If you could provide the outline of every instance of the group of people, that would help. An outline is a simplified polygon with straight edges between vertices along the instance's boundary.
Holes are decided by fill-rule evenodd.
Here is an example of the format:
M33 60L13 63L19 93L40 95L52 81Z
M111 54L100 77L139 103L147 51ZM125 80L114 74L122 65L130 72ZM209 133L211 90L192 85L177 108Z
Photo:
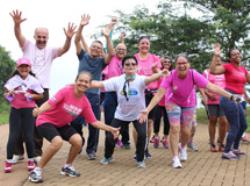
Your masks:
M219 141L222 158L229 159L235 159L244 153L239 148L241 137L247 126L243 110L240 103L244 90L244 86L250 79L248 71L240 65L240 54L237 49L231 50L229 63L222 63L220 45L215 45L213 58L208 71L209 75L201 74L192 68L188 56L180 55L176 57L174 69L172 60L168 57L161 58L154 54L150 53L150 38L145 36L140 37L138 44L138 52L132 56L127 55L127 48L124 42L124 33L121 37L121 42L114 49L112 42L112 31L117 21L115 17L102 31L107 43L107 55L103 49L103 43L97 39L88 46L82 33L85 26L89 24L90 15L82 15L78 28L70 22L65 30L66 40L62 48L48 48L47 43L49 34L48 29L40 27L35 29L34 37L35 45L24 37L21 30L21 23L26 20L22 16L22 11L14 10L10 14L14 22L14 29L16 38L23 52L23 57L17 60L15 72L5 85L5 96L11 105L9 128L9 137L7 145L7 159L4 166L4 170L7 174L12 171L12 165L23 156L23 142L26 143L28 158L29 181L34 182L43 182L42 171L49 161L61 147L64 140L69 142L71 146L67 159L60 173L73 177L77 177L81 174L76 171L73 165L74 160L83 148L85 141L82 131L82 123L88 124L89 133L87 143L86 152L88 160L95 160L99 139L99 129L107 131L105 137L105 149L104 156L100 163L106 166L112 162L116 141L121 133L123 145L130 148L129 135L129 123L133 123L134 129L133 134L136 150L134 156L138 168L145 168L145 159L152 158L148 147L150 140L157 149L160 141L159 130L161 115L164 119L164 134L161 141L165 149L170 147L172 155L172 168L182 168L182 161L188 161L187 146L191 139L196 107L196 89L201 90L204 100L209 98L210 102L205 102L209 118L209 131L211 151L216 151L215 140L215 127L218 116L222 121ZM49 83L52 61L69 50L72 38L75 33L76 54L79 60L78 74L74 83L59 90L56 94L49 98ZM211 81L210 75L217 76L212 74L224 74L224 88L216 81ZM100 98L100 91L106 92L103 103L105 123L101 121ZM46 149L42 152L42 145L43 137L50 142ZM227 131L228 133L225 147L224 139ZM154 137L150 137L154 128ZM217 97L214 103L212 97ZM228 131L226 126L228 122Z

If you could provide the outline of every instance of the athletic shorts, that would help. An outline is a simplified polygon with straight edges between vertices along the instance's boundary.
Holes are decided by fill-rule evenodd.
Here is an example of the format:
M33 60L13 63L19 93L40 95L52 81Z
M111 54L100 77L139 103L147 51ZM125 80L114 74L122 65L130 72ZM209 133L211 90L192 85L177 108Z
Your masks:
M172 102L168 102L166 105L166 108L170 124L170 125L177 126L175 125L190 126L191 128L193 120L194 119L195 107L181 107Z
M145 93L145 97L146 105L147 107L154 96L154 92L153 91L151 92L150 90L146 90ZM155 116L156 107L154 107L150 112L148 115L148 119L150 119L154 120Z
M41 136L45 138L49 141L51 142L54 137L58 136L62 137L63 140L68 141L69 141L70 137L74 135L74 134L78 134L75 129L71 126L70 125L66 125L62 127L58 128L54 125L50 123L45 123L37 127L38 132Z
M208 116L213 116L218 117L225 116L225 114L221 106L217 104L215 105L207 105L208 112Z

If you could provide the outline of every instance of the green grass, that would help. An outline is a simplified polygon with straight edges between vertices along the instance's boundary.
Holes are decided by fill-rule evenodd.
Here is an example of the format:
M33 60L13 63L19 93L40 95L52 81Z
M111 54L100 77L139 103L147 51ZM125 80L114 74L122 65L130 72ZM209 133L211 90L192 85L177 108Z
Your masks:
M9 112L10 108L9 104L5 101L1 101L0 106L0 125L5 124L7 124L9 121L8 122L9 118Z

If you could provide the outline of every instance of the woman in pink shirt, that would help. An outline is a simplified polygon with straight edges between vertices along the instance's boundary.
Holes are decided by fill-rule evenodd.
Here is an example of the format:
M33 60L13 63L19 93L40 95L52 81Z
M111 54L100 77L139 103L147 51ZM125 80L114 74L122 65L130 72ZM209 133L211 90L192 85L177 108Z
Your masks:
M141 122L147 119L148 114L152 109L162 98L165 94L165 106L168 114L170 125L170 147L173 157L172 164L173 168L181 168L182 166L181 161L187 161L187 153L186 146L190 138L191 131L194 111L196 103L195 98L195 87L202 88L206 88L226 97L230 99L235 99L235 96L230 93L211 83L204 77L196 71L192 69L190 69L190 65L187 57L181 55L176 58L176 66L175 70L171 71L170 75L162 82L161 86L156 94L146 109L142 113L140 117ZM181 144L178 146L180 140Z
M160 141L166 150L168 147L168 138L170 125L169 122L165 107L165 97L162 98L162 99L156 107L156 109L154 121L154 135L151 139L150 142L154 144L152 145L156 148L160 147L159 146ZM171 71L173 68L172 60L168 57L161 57L160 61L163 69L168 69L166 70ZM160 139L159 135L161 119L163 117L164 124L164 128L163 133L164 135L161 140ZM158 81L158 86L159 88L162 82L165 77L163 77L159 80Z
M11 78L7 82L4 86L5 91L4 95L11 105L10 117L9 122L9 136L7 146L7 158L4 169L5 173L10 173L12 170L12 164L17 162L13 161L14 148L17 144L19 140L23 138L26 144L27 149L28 161L28 170L32 170L35 166L34 159L34 151L33 134L35 123L35 119L32 114L32 110L36 105L35 101L42 98L43 89L40 84L31 71L31 61L25 58L20 58L22 59L17 60L16 66L16 70Z
M241 55L239 50L235 49L231 50L229 56L229 62L222 64L220 59L221 51L220 44L215 44L214 49L214 54L212 62L210 66L210 71L215 74L224 74L225 78L225 89L234 94L236 94L241 97L244 97L244 88L245 84L250 82L250 75L246 68L240 65L241 59ZM231 160L232 159L238 159L240 155L246 154L241 152L239 148L240 142L242 135L246 129L247 125L243 109L241 104L225 99L223 96L220 101L222 107L224 111L228 121L229 127L224 153L222 154L222 158Z
M150 76L154 73L158 72L161 67L160 58L154 54L150 53L150 38L147 36L143 36L139 38L138 45L138 51L139 52L134 55L136 58L138 62L138 73L139 75ZM151 159L152 157L148 150L149 139L151 138L152 129L153 127L153 123L155 116L155 109L153 109L149 114L149 116L147 124L147 144L145 150L145 158L147 159ZM148 105L151 100L152 99L154 94L157 90L158 89L158 85L157 81L149 84L146 89L145 92L146 105ZM136 134L134 131L134 141L136 138Z
M56 153L60 149L62 145L64 140L68 141L71 145L71 146L66 162L66 164L62 167L61 172L62 175L67 175L72 177L76 177L80 176L80 173L76 172L72 164L75 158L80 151L82 146L82 138L70 124L77 116L82 116L86 122L92 125L97 128L109 131L117 138L120 130L106 125L100 121L96 120L94 115L90 104L84 92L90 87L91 77L90 73L82 71L76 78L75 84L67 86L58 91L55 96L54 96L38 108L35 108L33 112L34 116L38 116L36 122L36 126L38 131L40 135L49 141L50 143L47 149L43 154L41 159L39 162L37 167L30 173L29 180L32 182L42 182L42 170L49 161Z
M201 94L203 99L204 104L206 107L208 115L209 122L208 129L209 133L210 149L211 152L215 152L219 151L223 152L224 150L224 141L227 130L227 122L224 111L223 110L220 104L220 96L210 91L205 90L201 90ZM225 87L225 79L224 74L216 75L211 73L209 69L207 69L203 72L203 76L211 82L223 88ZM215 141L216 128L217 120L219 121L219 125L218 144L218 149L216 148Z

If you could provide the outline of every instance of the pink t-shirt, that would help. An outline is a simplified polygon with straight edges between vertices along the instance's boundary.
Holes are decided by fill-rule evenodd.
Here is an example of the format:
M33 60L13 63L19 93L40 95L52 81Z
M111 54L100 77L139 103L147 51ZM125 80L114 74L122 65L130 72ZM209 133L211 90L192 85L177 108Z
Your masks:
M195 94L195 86L196 86L200 88L206 88L208 83L208 80L196 71L192 69L190 69L187 74L187 75L184 79L180 79L177 75L177 74L176 70L171 71L171 74L166 78L164 80L161 85L161 87L166 88L167 92L165 96L165 103L170 102L168 101L173 102L178 105L182 107L193 107L196 105Z
M203 72L203 76L209 81L214 84L217 85L222 88L225 88L225 79L224 74L217 75L211 74L209 70L208 69ZM209 105L216 104L216 105L220 104L220 95L213 93L214 97L215 95L215 100L208 99L208 103ZM209 93L212 93L210 90Z
M224 72L225 78L225 88L234 92L234 93L243 95L244 93L244 87L247 82L247 76L248 72L243 66L239 66L239 67L231 63L225 63L224 65L223 63L224 70L225 68L225 74Z
M44 88L49 88L50 77L50 73L52 65L52 62L58 55L59 48L52 48L46 47L42 49L38 49L35 44L27 40L26 41L23 48L22 47L23 52L23 56L29 59L30 59L32 66L32 72L35 73L36 76L39 81L43 87Z
M158 104L160 106L165 106L165 96L166 96L165 94ZM157 82L158 84L158 88L159 88L162 82L165 78L166 77L164 77L160 78Z
M134 55L136 58L138 62L138 73L139 75L150 76L154 73L152 71L152 67L155 63L160 70L161 67L160 58L157 56L153 54L148 54L147 58L146 59L142 59L139 57L139 53L138 53ZM152 90L154 90L158 88L158 84L157 81L154 81L147 85L147 89Z
M74 93L74 85L68 85L57 92L56 95L49 99L48 102L51 106L51 108L47 111L43 113L38 116L36 122L36 126L39 126L45 123L49 123L54 124L57 128L62 127L69 124L72 121L78 116L80 115L85 118L84 119L86 122L91 124L96 121L96 119L93 112L90 104L86 96L84 94L81 98L77 98Z
M7 90L12 91L15 93L11 102L11 106L17 109L24 108L34 108L36 105L35 101L26 97L25 94L32 93L32 94L36 93L40 94L44 92L44 91L40 83L34 76L30 75L27 76L27 78L23 79L18 75L15 75L7 81L7 82L4 86Z
M117 55L113 56L110 62L106 68L105 69L105 79L111 79L109 78L119 76L121 75L123 71L122 70L122 60L116 57L118 56L115 56ZM107 67L107 72L106 70Z

